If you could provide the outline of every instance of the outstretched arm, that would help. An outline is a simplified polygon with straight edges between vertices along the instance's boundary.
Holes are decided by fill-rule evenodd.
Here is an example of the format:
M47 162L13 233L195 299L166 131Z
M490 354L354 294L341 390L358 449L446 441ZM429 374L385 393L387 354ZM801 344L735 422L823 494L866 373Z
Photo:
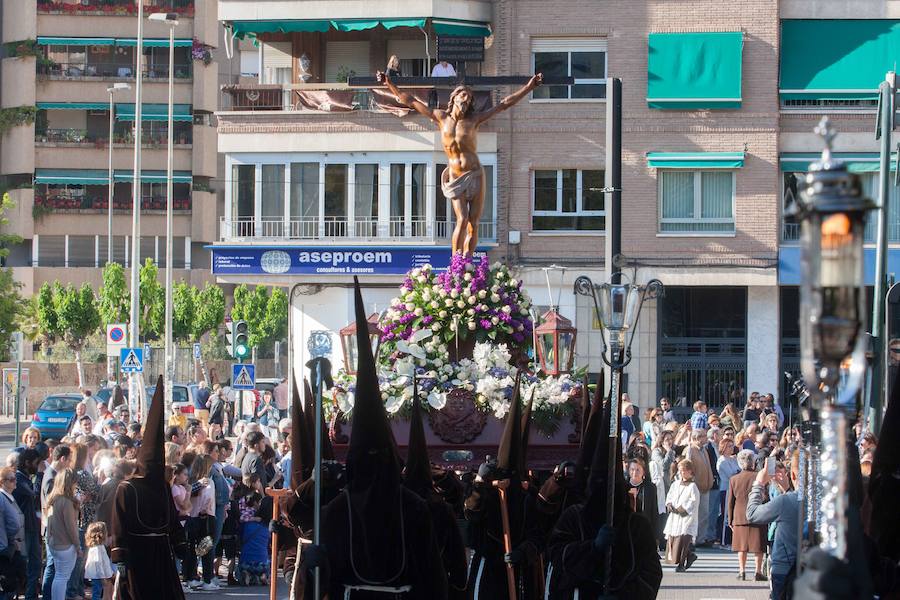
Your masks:
M477 115L479 125L499 113L513 106L521 100L534 89L543 84L543 75L539 73L533 76L527 84L509 96L505 97L496 105L490 109Z
M436 112L410 94L401 91L395 86L386 73L378 72L376 76L378 81L384 83L388 89L402 104L435 121L439 122Z

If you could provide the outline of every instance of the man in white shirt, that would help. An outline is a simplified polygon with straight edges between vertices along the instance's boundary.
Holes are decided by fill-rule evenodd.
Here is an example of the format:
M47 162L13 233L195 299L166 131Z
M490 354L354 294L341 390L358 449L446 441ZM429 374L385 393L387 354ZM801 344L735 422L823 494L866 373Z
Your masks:
M97 403L92 394L90 390L85 389L83 392L83 401L86 405L86 410L87 414L92 417L93 422L97 420L99 412L97 407Z
M455 77L457 74L454 67L444 59L436 64L433 68L431 75L433 77Z

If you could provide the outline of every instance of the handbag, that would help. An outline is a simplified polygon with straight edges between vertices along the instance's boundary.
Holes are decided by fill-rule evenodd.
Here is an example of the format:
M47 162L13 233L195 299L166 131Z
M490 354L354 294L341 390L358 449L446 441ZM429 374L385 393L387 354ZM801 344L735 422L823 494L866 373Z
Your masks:
M210 515L199 515L200 521L198 525L197 532L198 541L195 547L197 556L201 557L205 555L213 549L213 536L215 533L215 517Z

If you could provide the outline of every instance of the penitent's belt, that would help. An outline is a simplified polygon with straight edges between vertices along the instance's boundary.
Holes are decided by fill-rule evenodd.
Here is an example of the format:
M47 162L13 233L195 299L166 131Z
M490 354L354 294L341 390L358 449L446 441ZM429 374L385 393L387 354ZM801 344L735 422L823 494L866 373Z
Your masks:
M345 584L344 587L345 591L344 596L344 600L351 600L351 594L355 591L361 591L374 592L384 594L393 594L395 598L400 598L400 595L411 591L412 585L396 586L359 585L349 585Z

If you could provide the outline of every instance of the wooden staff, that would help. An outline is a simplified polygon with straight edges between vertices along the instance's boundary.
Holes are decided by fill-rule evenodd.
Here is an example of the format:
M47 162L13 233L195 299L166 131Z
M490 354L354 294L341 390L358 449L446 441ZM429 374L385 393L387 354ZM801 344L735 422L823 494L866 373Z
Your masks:
M277 600L278 539L277 529L272 535L271 559L270 582L269 580L270 590L269 596L270 600ZM280 515L280 499L291 495L292 491L289 489L280 489L266 488L265 493L273 498L273 509L272 520L278 522Z
M509 479L500 481L494 481L493 484L498 489L500 501L501 520L502 524L504 552L508 554L512 552L511 529L510 525L506 491L510 483ZM514 566L506 561L506 566L509 596L510 600L516 600L516 588Z

